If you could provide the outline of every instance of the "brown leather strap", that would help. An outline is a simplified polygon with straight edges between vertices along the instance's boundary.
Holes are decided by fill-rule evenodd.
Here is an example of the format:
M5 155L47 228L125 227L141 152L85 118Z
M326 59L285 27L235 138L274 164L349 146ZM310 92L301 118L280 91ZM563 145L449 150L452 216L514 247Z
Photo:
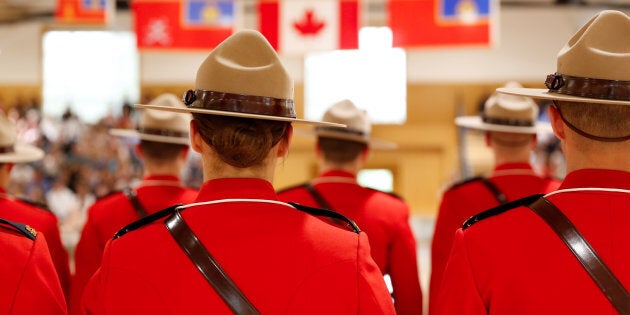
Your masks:
M167 218L165 222L167 228L178 244L204 277L229 307L234 314L243 315L258 315L259 313L250 302L238 288L199 240L183 219L179 211L177 209L174 214Z
M148 214L144 207L142 206L137 197L136 191L130 188L125 188L123 191L124 195L128 198L137 214L141 219L147 216Z
M493 195L500 205L506 204L508 202L507 198L496 185L486 178L480 178L480 180Z
M545 198L542 197L537 200L528 206L546 222L563 241L571 251L611 303L620 314L630 314L630 296L627 291L590 245L583 237L570 221L555 205Z
M312 184L308 183L304 185L304 187L315 200L321 208L323 208L329 210L333 210L332 207L325 199L315 188Z

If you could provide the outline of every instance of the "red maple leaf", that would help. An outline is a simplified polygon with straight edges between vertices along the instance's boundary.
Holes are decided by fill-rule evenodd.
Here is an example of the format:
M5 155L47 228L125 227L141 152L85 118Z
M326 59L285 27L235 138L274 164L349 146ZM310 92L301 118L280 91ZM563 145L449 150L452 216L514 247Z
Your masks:
M306 11L301 19L293 23L293 27L299 32L303 35L315 35L321 31L325 26L324 20L317 20L314 16L314 9L310 9Z

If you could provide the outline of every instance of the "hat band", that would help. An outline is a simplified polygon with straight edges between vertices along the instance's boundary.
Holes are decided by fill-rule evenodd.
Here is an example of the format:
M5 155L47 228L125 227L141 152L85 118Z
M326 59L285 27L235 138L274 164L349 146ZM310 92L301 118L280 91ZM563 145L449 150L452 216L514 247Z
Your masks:
M350 134L359 136L367 139L370 136L365 132L363 132L358 130L346 128L333 127L325 126L318 126L317 128L316 126L316 131L323 131L334 132Z
M0 154L7 153L11 153L15 152L14 146L3 146L5 147L0 147Z
M530 120L515 119L505 118L497 118L487 117L485 114L481 117L483 122L490 124L500 125L513 126L526 127L530 127L534 126L534 121Z
M233 112L240 113L255 114L291 118L297 118L294 108L294 103L292 99L281 99L270 97L236 94L204 90L189 90L184 94L183 101L187 107L193 108Z
M574 96L599 99L627 101L630 97L630 81L611 80L577 77L564 75L559 73L555 73L547 76L545 83L550 92Z
M152 135L153 135L182 138L186 138L188 137L188 133L186 132L182 132L170 130L154 128L139 128L136 130L140 133Z

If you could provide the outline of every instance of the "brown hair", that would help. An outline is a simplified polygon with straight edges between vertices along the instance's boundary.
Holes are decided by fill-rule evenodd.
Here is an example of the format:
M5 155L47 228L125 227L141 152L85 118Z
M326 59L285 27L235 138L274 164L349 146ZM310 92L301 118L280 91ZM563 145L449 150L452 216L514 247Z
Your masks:
M232 166L240 168L245 168L261 164L268 154L272 147L276 145L285 135L290 123L288 122L212 115L193 113L193 121L203 140L216 151L220 159L224 162Z
M346 163L355 160L359 155L367 146L367 144L359 142L338 139L334 138L320 137L318 139L319 146L323 154L325 159L335 163Z
M628 136L630 129L630 106L619 105L599 104L585 103L562 101L553 101L563 118L572 124L578 129L590 134L601 137L619 137Z
M140 145L144 158L158 163L167 163L176 160L179 155L184 150L188 147L187 145L167 143L142 140L140 143Z

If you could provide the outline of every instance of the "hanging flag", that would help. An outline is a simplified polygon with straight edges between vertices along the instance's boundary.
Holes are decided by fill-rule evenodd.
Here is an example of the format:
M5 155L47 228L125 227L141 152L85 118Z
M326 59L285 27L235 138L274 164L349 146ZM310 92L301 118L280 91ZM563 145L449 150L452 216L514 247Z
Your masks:
M277 51L284 54L303 54L310 51L345 49L358 49L359 15L359 0L262 0L259 4L259 29Z
M497 9L494 0L389 0L388 6L389 14L389 25L393 34L393 47L443 46L448 45L474 45L489 46L494 44L493 30L495 26L494 15Z
M115 2L112 0L57 0L57 3L55 11L55 21L62 23L91 24L106 24L113 13Z
M135 19L135 28L137 39L137 44L140 49L206 49L215 47L234 32L237 24L237 16L238 10L234 0L136 0L131 4Z

